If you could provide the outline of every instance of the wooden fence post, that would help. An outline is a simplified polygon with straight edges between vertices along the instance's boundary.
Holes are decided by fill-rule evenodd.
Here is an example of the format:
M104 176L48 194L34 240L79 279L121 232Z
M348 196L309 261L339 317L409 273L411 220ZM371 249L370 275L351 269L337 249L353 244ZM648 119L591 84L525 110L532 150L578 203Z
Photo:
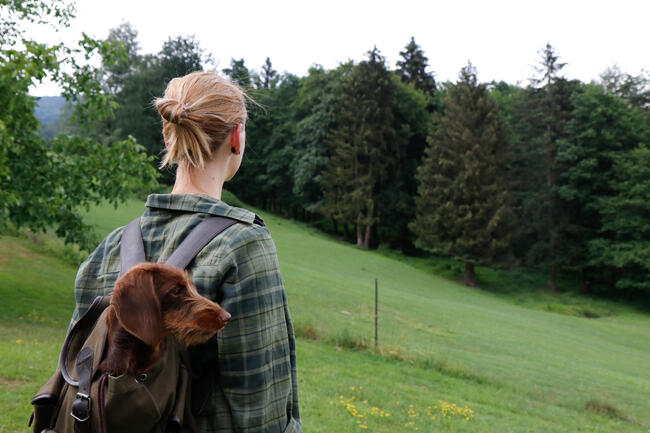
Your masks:
M375 278L375 351L379 350L378 349L378 278Z

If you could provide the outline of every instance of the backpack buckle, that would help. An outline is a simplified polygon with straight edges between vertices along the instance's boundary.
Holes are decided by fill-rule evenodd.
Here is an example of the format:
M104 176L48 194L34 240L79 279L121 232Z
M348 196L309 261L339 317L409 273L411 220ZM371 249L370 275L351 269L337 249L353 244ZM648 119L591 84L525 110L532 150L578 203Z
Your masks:
M77 421L82 423L88 421L90 417L92 404L92 400L90 396L83 393L79 392L76 394L77 400L74 401L70 415Z

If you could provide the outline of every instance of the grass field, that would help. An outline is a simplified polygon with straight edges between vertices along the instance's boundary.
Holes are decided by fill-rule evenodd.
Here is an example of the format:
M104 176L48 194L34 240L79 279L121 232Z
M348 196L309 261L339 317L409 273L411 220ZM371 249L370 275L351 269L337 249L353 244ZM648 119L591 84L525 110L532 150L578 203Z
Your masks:
M472 289L434 275L424 261L394 257L389 254L363 250L330 239L315 229L262 212L276 244L297 334L301 408L305 432L520 432L647 432L650 427L650 317L625 306L586 298L549 296L522 297ZM52 254L58 246L4 235L0 243L0 432L26 431L26 421L30 413L29 398L53 371L73 305L72 287L76 270L69 255L63 261ZM143 203L132 201L116 210L108 206L92 209L87 218L102 235L142 213ZM373 352L374 320L374 278L380 279L379 353ZM575 313L583 308L607 313L594 320Z

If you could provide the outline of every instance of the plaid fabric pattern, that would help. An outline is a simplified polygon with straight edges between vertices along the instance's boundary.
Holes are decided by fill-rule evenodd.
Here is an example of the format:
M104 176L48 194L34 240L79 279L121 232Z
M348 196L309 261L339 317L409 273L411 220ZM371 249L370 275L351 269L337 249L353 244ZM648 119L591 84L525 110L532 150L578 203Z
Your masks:
M141 227L147 260L163 263L197 224L210 215L226 216L239 221L212 240L196 257L187 269L200 294L217 302L232 315L230 323L209 342L192 351L192 369L202 375L198 386L209 384L210 394L206 401L202 402L197 421L200 432L301 432L298 400L294 333L274 243L267 228L254 222L257 215L247 210L230 206L209 196L184 194L153 194L148 197L145 211L141 218ZM110 294L120 271L119 247L123 226L109 234L79 268L75 283L76 308L73 314L72 325L80 318L96 296Z

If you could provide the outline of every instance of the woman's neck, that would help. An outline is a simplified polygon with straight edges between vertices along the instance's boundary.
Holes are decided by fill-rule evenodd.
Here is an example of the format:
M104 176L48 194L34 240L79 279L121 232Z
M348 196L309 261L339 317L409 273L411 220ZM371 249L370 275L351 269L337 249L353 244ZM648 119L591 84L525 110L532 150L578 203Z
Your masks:
M214 170L218 167L212 167L212 163L208 163L205 168L201 169L185 166L178 166L176 174L176 180L171 194L204 194L215 198L221 200L222 191L224 180L220 175L219 170Z

